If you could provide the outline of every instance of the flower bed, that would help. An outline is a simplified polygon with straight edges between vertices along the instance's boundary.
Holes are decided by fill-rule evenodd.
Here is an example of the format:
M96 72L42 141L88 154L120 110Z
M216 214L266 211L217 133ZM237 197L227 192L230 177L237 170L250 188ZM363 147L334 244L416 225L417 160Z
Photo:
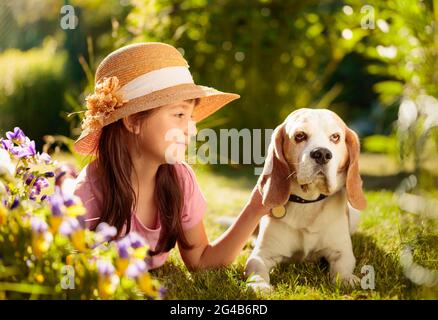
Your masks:
M158 299L163 297L163 289L157 281L150 276L145 261L148 248L141 237L134 233L116 241L110 241L116 233L115 228L103 223L98 226L95 232L85 229L84 218L85 210L79 198L62 190L59 182L64 173L62 167L47 154L36 152L34 143L18 127L12 132L8 132L5 138L0 138L0 298L9 299Z

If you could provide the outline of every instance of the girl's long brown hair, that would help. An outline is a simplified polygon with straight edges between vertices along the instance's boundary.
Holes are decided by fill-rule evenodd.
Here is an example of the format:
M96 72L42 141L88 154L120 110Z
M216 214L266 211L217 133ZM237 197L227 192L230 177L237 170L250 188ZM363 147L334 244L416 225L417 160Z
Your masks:
M116 238L121 237L122 230L126 223L126 235L131 231L131 222L132 210L141 199L137 199L131 180L131 175L133 168L133 163L128 149L130 144L126 141L134 139L133 134L126 129L122 119L103 127L97 148L97 165L101 190L106 199L102 204L102 213L99 222L105 222L117 228ZM176 240L185 249L192 249L184 234L181 221L183 205L183 191L174 166L169 164L162 164L157 171L154 198L158 211L161 227L159 241L154 251L150 251L151 255L167 252L175 246ZM148 110L135 114L134 121L141 121L154 111Z

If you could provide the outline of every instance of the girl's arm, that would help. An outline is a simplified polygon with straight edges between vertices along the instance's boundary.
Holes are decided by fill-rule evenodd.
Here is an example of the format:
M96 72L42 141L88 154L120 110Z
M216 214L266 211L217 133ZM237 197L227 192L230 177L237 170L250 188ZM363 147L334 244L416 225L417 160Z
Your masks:
M268 209L262 206L262 198L256 186L252 193L249 201L240 214L237 219L229 228L226 232L213 242L209 243L202 220L197 226L185 231L185 235L188 241L194 247L191 249L184 249L179 245L181 256L187 267L192 270L195 269L217 267L231 264L243 248L249 238L257 226L262 216L268 213Z

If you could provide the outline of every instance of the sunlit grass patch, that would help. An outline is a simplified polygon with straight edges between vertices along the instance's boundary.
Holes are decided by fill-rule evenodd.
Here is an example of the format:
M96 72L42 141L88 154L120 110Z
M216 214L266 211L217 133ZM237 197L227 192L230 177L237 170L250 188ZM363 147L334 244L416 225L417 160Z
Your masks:
M172 251L170 260L159 270L153 272L168 289L167 298L172 299L411 299L438 298L436 288L429 288L415 285L405 276L399 260L403 241L403 235L412 237L416 234L406 234L406 219L400 220L402 214L398 208L393 191L383 190L366 193L368 208L361 213L361 220L358 231L352 238L354 254L357 260L355 274L361 278L361 268L366 265L372 265L375 271L375 290L365 290L360 287L349 289L331 283L328 276L328 266L325 262L317 263L306 262L301 264L287 263L280 264L271 271L271 283L274 289L270 295L265 296L257 295L247 289L243 273L246 260L251 251L250 241L231 267L189 273L180 258L176 249ZM217 218L223 216L237 216L245 204L256 181L256 177L248 173L240 174L236 171L236 176L226 175L201 167L195 169L199 183L208 203L205 222L209 239L213 240L226 230L216 222ZM436 250L434 246L436 239L434 237L415 240L421 249L415 251L414 258L431 269L438 269Z

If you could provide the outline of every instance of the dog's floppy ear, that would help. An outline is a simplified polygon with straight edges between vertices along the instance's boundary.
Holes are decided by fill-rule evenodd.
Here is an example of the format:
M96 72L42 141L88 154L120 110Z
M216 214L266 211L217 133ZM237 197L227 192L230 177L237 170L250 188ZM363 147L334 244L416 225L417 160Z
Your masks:
M358 137L356 133L352 130L347 127L346 130L346 142L348 150L349 156L349 163L347 173L346 186L347 192L347 196L350 203L353 207L359 210L365 209L366 205L366 200L363 192L362 185L362 180L359 173L359 162L360 146Z
M290 173L290 169L283 152L283 147L285 136L285 123L283 123L274 130L267 154L263 171L258 181L258 189L262 195L262 202L264 206L271 208L283 205L286 203L289 197L290 185L287 179Z

